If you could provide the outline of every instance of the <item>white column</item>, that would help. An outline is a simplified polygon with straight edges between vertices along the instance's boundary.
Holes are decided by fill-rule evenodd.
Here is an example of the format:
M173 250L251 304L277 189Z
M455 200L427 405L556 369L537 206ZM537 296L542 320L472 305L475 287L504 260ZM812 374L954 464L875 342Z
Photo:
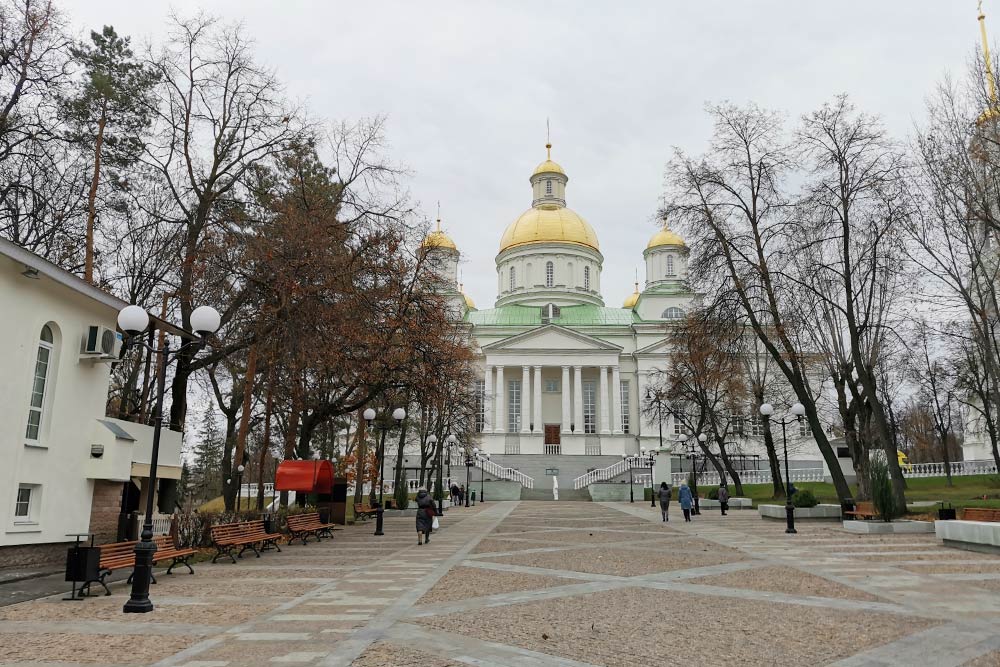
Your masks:
M600 398L599 429L601 434L610 434L609 421L609 412L610 402L608 390L608 366L600 366L599 371Z
M521 414L521 427L520 432L525 434L530 433L530 421L531 412L530 408L531 404L530 399L531 395L530 374L531 366L525 365L522 368Z
M542 366L534 365L533 392L533 402L532 417L535 433L544 433L544 426L542 418L542 378L541 376Z
M584 433L583 403L582 388L582 367L577 365L573 367L574 373L574 417L575 433L580 434Z
M493 400L492 396L494 391L493 374L493 365L487 365L485 371L484 412L484 420L483 433L492 433L494 418L493 411Z
M504 412L505 401L504 366L496 366L496 389L494 393L495 399L495 409L496 419L494 429L494 433L504 433L506 429L506 424Z
M562 368L561 393L562 404L561 419L561 427L562 433L566 434L570 433L570 425L572 420L571 413L571 396L570 373L570 366L564 365Z
M622 411L623 407L622 402L620 367L616 365L612 367L612 384L611 389L613 397L612 406L613 404L613 420L612 429L615 434L622 434Z

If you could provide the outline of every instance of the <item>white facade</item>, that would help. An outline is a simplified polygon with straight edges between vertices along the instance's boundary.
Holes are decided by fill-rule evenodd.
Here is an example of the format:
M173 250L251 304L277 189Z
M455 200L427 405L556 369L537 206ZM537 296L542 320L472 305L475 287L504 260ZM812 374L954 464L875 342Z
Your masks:
M72 541L66 535L89 532L95 484L110 482L121 484L148 471L152 428L104 418L112 361L105 355L83 353L83 344L91 325L115 331L118 310L127 304L7 241L0 240L0 312L4 312L5 326L0 361L4 381L0 386L0 456L5 463L0 469L0 547ZM180 435L164 431L160 457L160 477L177 478L180 472Z

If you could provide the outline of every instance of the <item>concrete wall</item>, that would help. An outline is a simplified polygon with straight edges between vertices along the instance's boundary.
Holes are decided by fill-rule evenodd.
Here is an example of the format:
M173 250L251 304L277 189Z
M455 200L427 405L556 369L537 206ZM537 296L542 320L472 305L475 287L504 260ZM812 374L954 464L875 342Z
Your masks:
M494 501L500 501L519 500L521 492L521 484L511 481L485 481L482 487L487 503ZM480 486L473 483L472 488L476 491L477 501L479 501L480 493Z
M592 484L587 487L592 500L596 502L618 502L622 501L626 502L630 501L629 484L625 483L598 483ZM636 502L645 502L643 492L644 488L649 488L635 483L632 487Z

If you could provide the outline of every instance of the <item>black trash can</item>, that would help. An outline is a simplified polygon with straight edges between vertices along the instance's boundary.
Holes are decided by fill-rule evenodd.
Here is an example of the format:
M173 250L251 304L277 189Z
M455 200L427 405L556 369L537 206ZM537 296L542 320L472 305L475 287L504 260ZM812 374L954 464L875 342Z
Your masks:
M274 519L274 515L270 513L262 514L264 532L268 534L272 534L275 532Z
M956 520L957 516L956 510L951 503L939 502L940 507L938 511L938 520ZM948 507L945 507L946 503Z
M846 518L848 512L852 512L856 509L856 505L853 499L841 499L842 520Z
M80 547L70 547L67 551L65 581L74 582L84 582L97 580L99 575L100 547L94 546L84 546Z

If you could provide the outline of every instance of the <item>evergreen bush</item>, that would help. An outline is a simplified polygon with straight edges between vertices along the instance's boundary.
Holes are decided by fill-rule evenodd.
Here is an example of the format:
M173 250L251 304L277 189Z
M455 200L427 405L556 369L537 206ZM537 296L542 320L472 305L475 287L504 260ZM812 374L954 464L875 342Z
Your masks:
M401 471L400 477L394 489L394 506L396 509L403 510L407 509L409 504L409 497L407 479L407 473L405 467Z
M896 502L892 487L888 465L882 457L872 457L869 464L870 486L873 504L883 522L889 522L897 516L899 510L896 506Z
M718 488L713 488L708 491L707 498L713 500L718 500L719 492Z
M792 497L792 502L795 508L811 508L818 505L818 501L812 491L808 489L803 489L796 492Z

